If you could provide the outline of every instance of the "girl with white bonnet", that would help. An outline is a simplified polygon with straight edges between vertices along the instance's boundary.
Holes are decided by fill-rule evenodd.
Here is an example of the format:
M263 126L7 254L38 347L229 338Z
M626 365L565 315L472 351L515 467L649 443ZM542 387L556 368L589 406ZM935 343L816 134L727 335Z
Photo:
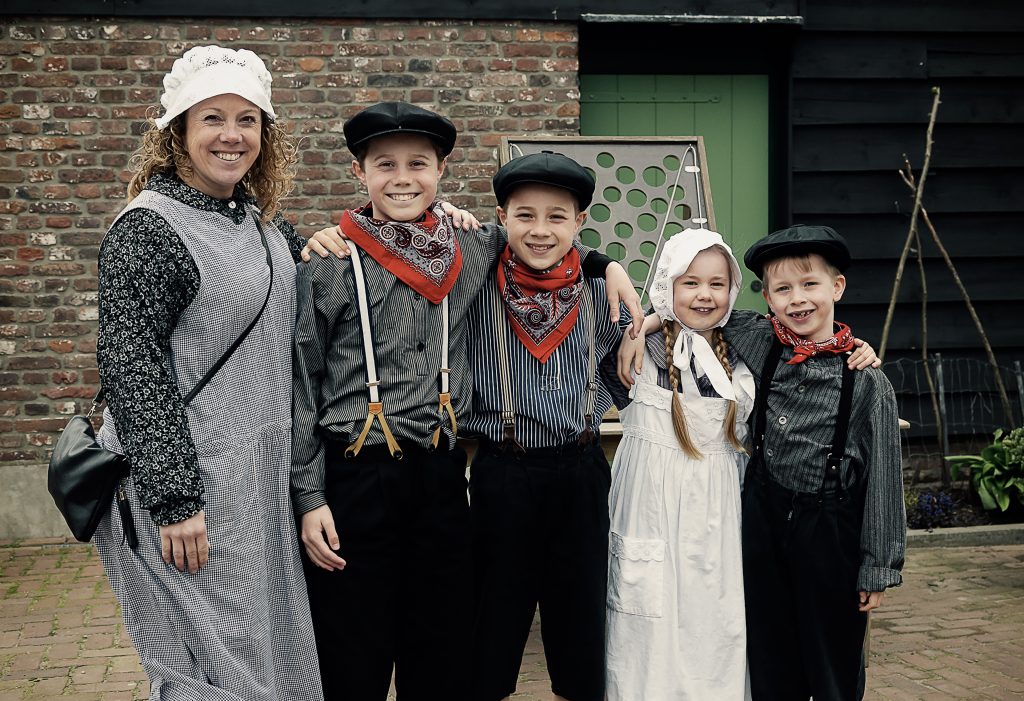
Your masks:
M755 389L752 374L728 347L720 334L740 290L741 274L737 261L718 233L698 228L677 233L665 244L651 285L650 299L663 324L662 331L647 337L643 366L630 391L631 403L619 412L624 434L614 460L610 498L610 546L607 638L608 700L681 699L728 701L744 699L747 691L740 515L741 475L747 459L742 446Z
M122 487L131 513L114 507L95 533L96 545L122 609L126 626L150 680L150 699L215 699L219 701L301 701L322 699L313 631L289 496L292 331L295 315L295 263L305 242L280 215L281 198L290 190L295 149L277 123L271 100L271 77L260 57L250 51L204 46L187 50L164 79L163 114L151 123L135 158L127 205L108 230L100 249L98 363L107 406L99 439L106 448L125 455L132 471Z

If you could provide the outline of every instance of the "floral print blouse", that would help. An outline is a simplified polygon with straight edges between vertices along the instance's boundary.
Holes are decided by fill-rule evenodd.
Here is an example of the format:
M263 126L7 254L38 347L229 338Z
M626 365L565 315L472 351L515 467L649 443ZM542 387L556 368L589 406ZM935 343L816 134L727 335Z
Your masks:
M101 380L122 446L130 459L132 478L140 500L158 526L184 521L204 508L204 491L181 393L169 370L170 338L181 315L196 296L200 283L200 272L183 242L162 216L140 207L123 215L108 231L101 246L99 258L99 325L97 356ZM216 199L185 184L175 174L153 175L146 187L200 210L219 213L237 225L247 216L244 205L256 202L238 189L231 199ZM286 238L295 261L306 242L279 213L272 221Z

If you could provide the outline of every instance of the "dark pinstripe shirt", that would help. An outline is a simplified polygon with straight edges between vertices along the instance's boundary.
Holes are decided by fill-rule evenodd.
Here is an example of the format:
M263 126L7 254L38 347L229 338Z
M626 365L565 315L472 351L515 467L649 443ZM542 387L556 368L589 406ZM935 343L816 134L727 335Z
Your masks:
M843 483L851 486L860 470L867 481L861 540L861 565L857 589L876 592L900 584L906 537L901 455L895 394L888 380L880 370L870 369L855 374L855 386L846 452L841 469ZM767 400L764 460L771 477L784 487L811 493L821 488L825 473L825 462L834 434L841 387L842 367L848 356L824 354L795 365L786 365L793 352L786 348L775 374ZM774 335L770 323L757 312L735 311L725 329L725 337L751 369L758 383Z
M301 514L325 504L322 430L345 442L355 441L367 417L369 396L355 286L350 259L316 258L299 267L297 279L298 307L294 348L292 494L297 513ZM361 252L383 411L396 440L428 446L437 415L442 343L442 305L432 304L365 253ZM466 313L506 242L496 226L488 225L475 234L456 229L464 265L449 296L449 343L450 389L457 420L466 417L472 393L466 353ZM366 440L366 445L384 445L384 437L376 421ZM443 424L452 446L451 426Z
M552 447L575 441L585 429L583 405L588 373L588 324L580 317L568 335L545 364L540 363L525 347L508 324L507 316L503 314L500 322L507 326L506 342L516 418L516 438L524 448ZM496 346L494 299L499 293L492 275L468 314L470 364L474 382L472 414L465 423L467 435L483 436L497 442L503 438L501 388ZM617 349L622 333L619 326L610 322L604 280L588 280L586 293L592 296L595 319L595 347L597 363ZM604 385L599 380L592 427L596 432L604 414L611 407L612 399ZM620 324L628 324L629 313L620 307Z

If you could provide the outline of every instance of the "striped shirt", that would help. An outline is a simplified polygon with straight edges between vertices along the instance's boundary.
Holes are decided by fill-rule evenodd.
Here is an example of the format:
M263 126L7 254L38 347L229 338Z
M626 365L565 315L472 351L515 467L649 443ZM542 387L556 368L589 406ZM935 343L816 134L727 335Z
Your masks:
M298 515L326 504L323 435L348 443L356 439L367 418L369 398L361 329L351 261L330 256L299 266L297 278L297 317L294 343L293 406L292 499ZM381 399L386 419L397 441L427 447L440 418L438 400L442 345L442 307L423 298L365 252L361 254ZM467 313L508 239L499 226L487 225L476 233L455 229L462 255L462 268L449 297L449 348L450 390L457 421L461 427L470 409L473 388L467 361ZM580 246L584 272L603 271L609 259ZM386 439L375 421L363 445L384 445ZM440 422L450 447L456 445L449 421Z
M886 376L875 368L856 373L847 445L840 472L844 484L851 487L860 471L866 480L858 590L877 591L900 584L906 541L906 525L903 496L902 465L895 394ZM772 479L784 487L801 492L817 492L823 485L826 458L834 435L842 380L842 367L847 355L821 354L796 365L787 365L793 350L786 348L778 365L767 401L763 458ZM757 312L735 311L725 329L726 339L750 368L758 384L774 334L770 323Z
M568 335L543 365L526 348L512 329L504 313L500 322L506 325L506 342L516 422L516 438L524 448L552 447L575 441L586 428L584 420L585 392L589 374L589 326L583 318L581 314ZM500 294L493 275L471 308L468 317L470 367L473 374L473 399L472 414L465 423L465 435L484 437L499 443L503 437L501 386L496 343L494 299ZM609 309L603 280L590 280L582 293L591 295L595 318L595 349L597 362L614 353L622 336L620 326L609 321ZM612 404L612 396L599 380L591 428L596 432L603 416ZM630 317L625 308L620 308L620 324L628 325Z

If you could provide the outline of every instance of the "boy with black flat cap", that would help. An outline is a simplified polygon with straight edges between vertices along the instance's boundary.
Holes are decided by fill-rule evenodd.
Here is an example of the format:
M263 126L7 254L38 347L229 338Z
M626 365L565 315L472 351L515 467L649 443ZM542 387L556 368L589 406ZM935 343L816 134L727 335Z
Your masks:
M881 605L887 588L900 585L906 534L895 392L882 372L872 368L856 374L845 363L845 353L854 348L850 327L834 321L834 306L846 288L844 272L851 260L845 241L828 226L795 226L764 237L748 250L743 261L764 283L763 293L773 313L766 318L751 312L736 312L725 328L727 340L753 371L758 388L751 420L753 443L744 485L742 523L748 651L752 696L759 701L787 700L844 701L860 698L864 688L862 650L867 612Z
M465 478L466 455L454 439L468 412L472 392L466 357L468 310L504 246L504 237L496 225L474 233L456 229L435 198L457 132L449 120L411 104L391 102L367 107L344 124L354 174L368 188L369 204L343 213L340 228L350 243L351 258L314 258L297 274L298 306L294 348L292 498L307 556L306 573L326 699L385 700L393 673L402 699L463 699L467 698L473 600L470 521ZM603 271L608 258L591 254L587 263Z
M501 254L497 273L485 286L469 314L469 354L474 380L473 409L465 431L482 439L471 468L470 490L476 548L478 604L473 669L473 701L497 701L515 692L523 652L536 609L540 605L545 655L554 695L573 701L599 701L604 698L604 646L610 468L599 443L598 426L613 400L596 375L599 362L616 349L623 334L610 320L603 280L583 280L574 241L593 196L595 180L581 165L561 154L543 152L514 158L493 176L498 218L508 233L508 245Z

